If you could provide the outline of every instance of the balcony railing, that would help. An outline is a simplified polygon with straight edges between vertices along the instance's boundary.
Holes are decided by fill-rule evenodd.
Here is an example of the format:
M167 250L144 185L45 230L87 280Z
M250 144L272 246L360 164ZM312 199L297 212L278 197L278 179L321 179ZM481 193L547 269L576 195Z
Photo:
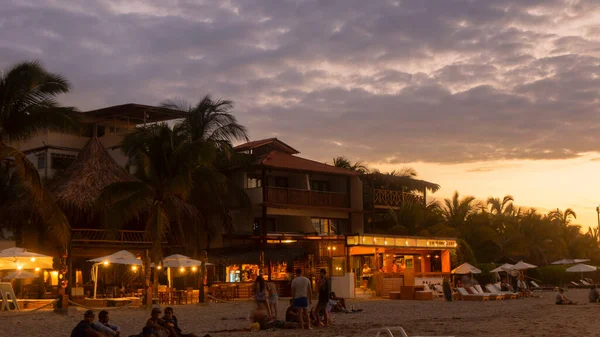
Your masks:
M114 231L98 229L72 229L72 243L76 245L97 244L140 245L151 245L152 241L147 237L144 231L128 230L124 230ZM175 242L170 242L180 246L181 241L174 238ZM166 240L162 244L170 244Z
M265 202L293 205L304 206L331 207L336 208L349 208L349 196L345 193L327 192L306 190L294 189L271 187L267 187L267 194L265 197Z
M380 189L374 189L374 197L373 202L375 206L383 206L398 207L405 203L410 203L415 204L420 203L424 203L424 197L422 196L410 193L399 191Z

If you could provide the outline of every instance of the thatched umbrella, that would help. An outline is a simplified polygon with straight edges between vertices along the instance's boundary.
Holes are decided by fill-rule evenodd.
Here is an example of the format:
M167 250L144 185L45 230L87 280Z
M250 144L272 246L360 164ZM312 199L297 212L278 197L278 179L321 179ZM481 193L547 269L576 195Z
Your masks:
M96 201L102 190L113 183L120 182L135 181L135 178L118 165L102 145L98 138L93 137L79 153L77 157L74 161L60 176L60 177L49 185L49 189L54 195L62 210L66 213L70 220L72 226L75 222L82 221L89 221L95 218L95 209Z

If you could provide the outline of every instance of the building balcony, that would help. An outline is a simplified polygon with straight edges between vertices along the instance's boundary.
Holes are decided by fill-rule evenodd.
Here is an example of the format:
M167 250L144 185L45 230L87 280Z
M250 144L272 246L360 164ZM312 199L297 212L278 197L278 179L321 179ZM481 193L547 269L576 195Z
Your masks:
M73 246L88 246L92 245L97 246L108 246L108 245L144 247L152 245L152 241L147 237L145 231L127 230L123 230L115 231L99 229L72 229L72 242ZM163 244L182 246L181 241L173 236L173 242L164 241Z
M373 206L376 208L400 207L401 205L406 203L417 204L424 204L425 200L423 196L411 193L404 192L400 191L381 189L373 189Z
M262 188L247 189L246 191L253 203L257 204L262 202L283 205L297 206L314 207L339 208L350 208L349 195L346 193L328 192L307 190L272 187L266 187L266 195L263 196Z

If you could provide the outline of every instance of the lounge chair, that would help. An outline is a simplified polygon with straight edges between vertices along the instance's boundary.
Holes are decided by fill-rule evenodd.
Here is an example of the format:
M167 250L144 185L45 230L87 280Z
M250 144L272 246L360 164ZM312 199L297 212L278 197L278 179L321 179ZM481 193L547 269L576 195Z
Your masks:
M381 327L383 328L370 329L364 332L361 336L370 337L372 336L377 337L409 337L409 336L402 327ZM424 336L411 336L414 337L426 337ZM443 335L438 337L444 337ZM447 337L453 337L452 335Z
M581 288L584 286L581 284L579 284L573 281L572 280L568 286L569 287Z
M497 293L502 294L504 295L504 299L508 300L509 299L517 299L518 295L514 293L509 291L503 291L497 287L493 284L488 284L484 287L491 293Z
M482 288L479 284L477 284L473 287L470 287L477 293L483 295L488 295L490 296L490 300L504 300L505 298L504 294L500 293L484 292Z
M587 286L591 286L593 285L585 280L581 279L580 282L582 285Z
M461 299L467 301L488 301L490 300L490 296L488 295L474 294L469 294L465 288L458 287L457 289Z

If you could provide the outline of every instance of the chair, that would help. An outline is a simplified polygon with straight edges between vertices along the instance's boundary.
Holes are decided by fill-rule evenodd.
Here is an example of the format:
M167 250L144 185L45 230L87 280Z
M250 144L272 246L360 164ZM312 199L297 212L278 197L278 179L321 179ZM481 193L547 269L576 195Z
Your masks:
M195 303L195 302L194 295L193 297L194 292L192 287L187 287L186 290L187 303L191 304Z
M491 293L501 294L504 295L504 299L517 299L518 295L512 292L508 291L503 291L500 289L494 284L488 284L485 286L487 291Z
M180 304L180 297L177 292L176 288L172 288L171 290L170 288L170 301L171 305Z
M480 285L478 284L473 287L470 287L477 293L483 295L488 295L490 296L490 300L503 300L505 299L504 294L500 293L491 293L493 292L488 293L484 292Z
M591 286L593 285L589 283L585 280L581 279L580 282L582 285L587 286Z
M383 328L370 329L365 331L365 336L384 337L409 337L408 335L402 327L381 327ZM417 336L411 336L414 337L419 337ZM426 337L424 336L419 336L422 337ZM442 337L444 336L439 336ZM454 336L449 336L452 337Z
M489 301L490 297L489 295L473 294L469 294L465 288L459 287L457 289L461 299L465 301Z

